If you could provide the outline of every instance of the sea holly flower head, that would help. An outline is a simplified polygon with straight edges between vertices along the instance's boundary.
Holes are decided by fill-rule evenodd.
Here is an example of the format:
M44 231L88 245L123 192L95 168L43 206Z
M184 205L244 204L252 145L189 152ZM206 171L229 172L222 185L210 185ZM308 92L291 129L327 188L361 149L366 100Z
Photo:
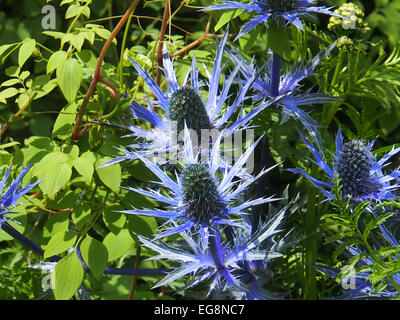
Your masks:
M271 169L265 169L254 177L250 175L245 181L238 182L234 179L244 167L259 140L244 152L237 160L233 166L225 165L225 170L220 170L222 161L220 157L220 144L222 135L220 135L214 145L209 158L202 162L198 153L194 155L189 130L185 127L185 146L186 163L181 163L182 170L176 174L176 182L157 165L140 155L137 157L162 181L158 184L170 190L168 196L163 195L157 190L128 189L143 195L148 196L159 202L168 204L167 210L157 209L146 210L137 209L122 211L123 213L158 217L168 219L164 225L170 226L155 238L159 238L184 231L191 231L198 232L205 237L211 229L215 229L220 225L241 225L229 216L245 214L250 207L277 200L271 197L252 200L238 205L238 201L242 193L255 181Z
M250 12L256 13L255 17L245 24L236 38L236 40L253 29L260 23L267 23L270 18L274 19L277 24L282 24L282 20L286 24L291 24L303 31L304 28L300 19L300 16L305 15L309 15L312 13L319 13L341 17L338 13L332 12L330 7L320 6L315 6L317 1L313 0L253 0L252 3L248 4L236 1L225 1L219 4L203 9L203 11L233 9L231 10L240 9Z
M338 98L325 94L302 89L301 82L307 78L315 74L315 70L324 59L329 56L332 51L336 46L336 41L325 50L320 52L310 61L306 63L302 62L297 62L292 68L285 72L279 72L279 83L275 93L273 81L274 76L273 59L270 59L265 66L265 70L258 70L254 63L249 63L239 52L232 48L228 51L228 55L235 64L240 66L244 78L249 80L252 74L259 74L253 82L252 87L256 93L254 97L255 102L268 98L270 99L276 96L282 97L272 106L282 110L281 123L285 123L290 117L299 120L304 127L316 141L320 149L322 146L319 130L320 124L309 115L302 107L317 104L322 104L337 101Z
M335 195L331 192L336 173L341 180L342 192L344 197L351 197L355 201L362 201L366 200L375 201L379 201L396 198L394 191L400 187L397 180L400 176L400 168L395 169L389 173L385 173L383 169L388 165L387 161L393 156L400 152L400 148L394 148L378 160L373 155L371 151L374 143L374 141L367 143L360 140L355 140L344 143L342 134L340 128L336 137L336 153L332 165L328 165L321 153L299 132L304 142L315 158L314 162L324 171L330 182L323 181L311 176L302 169L297 168L288 170L302 175L307 179L323 193L328 200L333 199Z
M124 154L108 162L104 166L123 161L137 159L137 154L148 157L159 155L170 155L169 159L158 157L157 162L161 164L171 161L171 154L179 159L183 155L182 138L185 123L201 140L202 148L209 152L207 142L204 146L203 141L208 142L210 137L216 136L219 132L223 132L225 136L231 136L236 130L246 128L250 120L261 111L279 98L261 102L259 107L252 110L245 115L240 110L245 100L249 98L247 92L251 85L252 80L243 81L238 78L239 67L235 68L224 81L221 89L219 83L222 74L222 60L228 35L227 31L218 46L211 75L206 69L208 88L202 88L202 82L200 81L195 56L193 56L192 65L183 84L179 86L172 62L165 47L163 53L163 71L169 87L164 92L141 66L134 59L130 58L132 65L154 94L157 99L156 101L147 100L147 108L134 101L129 107L133 118L145 120L153 126L148 130L132 124L123 127L132 132L126 136L139 139L139 143L129 145L127 150L119 149ZM230 100L230 90L234 80L238 79L239 89L235 99ZM230 118L238 110L238 118L234 121ZM207 100L203 99L202 91L208 91L205 95ZM160 107L163 111L155 112L155 107ZM202 138L204 130L207 137ZM199 141L193 141L195 145Z
M361 197L373 193L378 187L375 183L375 177L370 175L374 173L372 169L374 162L374 157L363 141L359 140L354 140L345 143L338 155L337 153L335 164L335 169L338 174L342 184L342 192L347 195L353 195L357 197Z
M3 223L9 220L14 220L4 215L12 212L12 208L18 205L18 200L37 185L41 181L38 181L32 184L28 184L24 186L21 182L24 177L31 167L33 165L29 165L21 170L17 177L8 184L8 182L11 173L12 167L10 166L5 173L1 172L2 176L3 175L0 181L0 230Z
M281 249L284 247L280 241L275 241L274 236L280 232L279 228L285 215L285 209L281 211L264 224L257 232L252 235L248 233L246 238L238 234L234 242L225 241L220 232L211 232L206 238L194 236L186 231L181 232L182 240L179 247L171 245L161 241L153 240L137 235L144 246L159 254L149 259L154 260L164 259L178 263L178 267L159 282L155 287L166 285L187 275L191 276L192 280L185 286L185 290L205 281L209 284L208 296L212 293L231 292L236 298L257 299L265 299L269 297L264 291L261 284L254 279L250 282L246 275L248 271L245 266L259 260L267 265L271 260L282 256ZM245 232L251 232L251 228L245 228L248 224L244 223Z

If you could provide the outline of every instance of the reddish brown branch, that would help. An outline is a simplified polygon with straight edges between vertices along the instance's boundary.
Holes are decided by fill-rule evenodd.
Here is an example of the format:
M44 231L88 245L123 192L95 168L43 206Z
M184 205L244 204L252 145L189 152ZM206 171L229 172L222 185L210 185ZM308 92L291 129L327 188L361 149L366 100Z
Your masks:
M87 105L90 99L93 94L97 84L100 80L103 84L105 79L101 78L100 74L101 70L101 66L105 56L113 40L119 32L133 11L137 6L140 0L134 0L128 9L113 30L103 47L98 58L98 60L94 76L86 94L84 98L83 102L76 119L74 125L72 136L72 140L78 140L85 134L89 127L85 127L79 131L82 120L86 110ZM113 91L113 87L112 87L107 84ZM113 95L117 92L115 89Z
M191 43L185 47L177 51L170 56L174 57L180 55L184 53L197 45L203 41L210 37L212 37L215 35L209 34L210 22L210 20L209 20L206 27L205 33L202 37Z
M163 49L164 39L166 31L167 24L168 18L170 11L170 0L166 0L161 29L160 31L159 42L157 58L158 66L156 77L156 82L159 86L160 85L161 75L161 69L160 69L163 65L162 53Z

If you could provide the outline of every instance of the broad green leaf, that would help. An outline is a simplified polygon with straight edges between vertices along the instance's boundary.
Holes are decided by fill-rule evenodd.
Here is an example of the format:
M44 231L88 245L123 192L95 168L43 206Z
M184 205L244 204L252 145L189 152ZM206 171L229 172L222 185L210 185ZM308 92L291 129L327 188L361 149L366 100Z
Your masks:
M79 147L75 144L67 146L64 150L63 150L65 154L66 154L73 160L77 159L79 156ZM73 162L72 163L73 165Z
M79 34L73 34L71 33L62 38L61 45L62 45L65 43L69 43L76 48L78 52L80 51L82 46L84 42L84 38L83 35Z
M25 106L29 103L30 99L30 98L28 94L29 93L23 92L25 93L21 93L18 98L18 105L19 109L23 108Z
M227 11L223 13L215 26L214 29L215 33L217 31L226 24L230 22L230 21L234 19L238 16L244 11L241 10L230 10L232 11Z
M63 140L67 139L71 136L73 127L73 123L76 117L77 105L76 103L72 102L63 108L55 121L52 133L52 138L56 137Z
M117 235L111 232L104 238L103 243L106 247L108 252L108 261L112 261L117 259L128 251L133 249L134 245L134 240L130 235L128 229L122 229Z
M102 168L98 168L100 165L112 159L108 157L106 157L101 160L99 159L96 163L96 171L101 181L115 193L119 193L119 188L121 184L122 177L121 176L121 168L119 163L109 166Z
M6 103L6 101L5 99L15 96L17 93L18 95L18 90L15 88L8 88L0 92L0 102Z
M72 162L69 156L61 152L54 152L45 156L39 163L35 164L33 169L33 174L39 179L44 179L39 185L44 194L48 195L50 199L54 199L55 194L59 191L68 183L72 173Z
M0 48L0 57L10 48L18 44L3 44L5 45L1 45Z
M107 249L104 244L93 238L88 236L81 242L80 249L82 257L88 266L94 277L99 278L103 273L107 265L108 259L108 254Z
M125 209L124 207L118 204L114 204L104 209L103 214L103 220L106 225L109 229L111 231L116 234L120 232L120 230L124 227L127 217L126 219L126 214L121 213L116 211L121 211Z
M55 51L50 57L48 61L46 69L46 73L49 73L56 69L57 69L58 66L66 60L68 55L66 51Z
M81 81L82 81L83 73L82 67L76 59L72 58L68 58L68 59L59 65L56 72L57 76L58 83L61 90L68 102L70 103L74 101L79 90Z
M89 184L93 176L94 170L93 164L89 159L81 157L80 157L76 159L75 159L73 163L74 167L78 172L81 176L82 175Z
M1 83L0 87L3 87L12 86L18 83L20 83L19 79L10 79L6 81L5 81L2 83Z
M18 145L20 145L20 143L16 141L12 142L11 142L4 144L0 145L0 150L3 149L13 146Z
M17 66L12 66L8 67L5 71L5 74L10 77L18 77L21 71L21 69Z
M19 49L18 59L18 63L19 67L22 67L28 58L32 55L34 50L36 46L36 41L33 39L26 39L22 44Z
M69 300L75 293L78 289L81 284L84 275L84 271L81 263L75 251L73 251L65 257L58 262L55 268L55 282L54 295L57 300Z
M65 19L69 19L74 17L78 15L82 11L83 7L76 4L73 4L69 6L65 15ZM88 19L90 16L90 9L91 8L87 7L83 10L82 14L86 16Z
M61 231L54 234L53 235L50 240L46 246L44 254L44 259L61 253L67 250L73 246L76 240L77 236L75 232L65 231Z
M56 39L62 39L65 35L66 34L62 32L52 31L44 31L43 34L51 36Z
M76 227L80 230L91 220L91 208L88 204L84 203L79 203L74 206L73 211L71 215L73 221Z
M46 239L50 238L53 235L59 232L63 231L67 231L69 222L69 217L70 213L68 212L60 212L56 214L55 214L50 217L49 217L44 226L43 231L43 238Z
M155 218L153 217L131 215L130 215L129 216L129 230L134 232L134 233L142 235L147 237L151 237L154 233L156 230L158 226Z

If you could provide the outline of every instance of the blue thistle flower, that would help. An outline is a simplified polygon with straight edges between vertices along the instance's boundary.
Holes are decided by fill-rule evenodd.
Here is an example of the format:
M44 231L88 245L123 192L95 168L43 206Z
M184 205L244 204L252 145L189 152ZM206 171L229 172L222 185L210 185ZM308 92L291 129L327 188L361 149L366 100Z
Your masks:
M187 284L184 289L190 288L204 281L211 281L208 294L215 292L228 291L235 294L237 298L258 299L265 299L269 297L263 290L259 283L253 281L249 282L246 273L245 266L256 261L261 261L267 264L273 259L283 256L280 251L283 247L282 243L277 244L274 240L274 235L279 232L278 227L284 218L285 210L282 210L255 233L251 236L251 226L244 223L244 230L235 237L235 243L224 242L219 232L215 230L207 235L207 239L194 237L186 232L180 232L184 242L180 247L174 247L162 242L149 239L139 235L138 236L144 246L158 253L150 260L167 259L179 263L178 267L154 286L159 287L170 283L187 275L191 275L195 278ZM187 246L188 250L180 249ZM266 242L270 243L265 246Z
M359 201L370 200L379 201L396 198L393 191L400 187L396 180L400 175L400 168L395 169L391 173L387 174L383 173L383 168L388 165L387 161L393 156L399 152L400 148L394 148L377 161L371 152L374 141L367 143L360 140L351 141L344 143L341 131L339 128L336 138L336 154L332 166L329 166L323 157L301 133L300 134L304 142L313 155L316 161L311 160L318 165L325 173L328 177L329 181L333 181L335 177L335 173L338 173L341 179L342 191L345 196L351 196L353 200ZM321 191L328 200L334 199L334 195L331 191L333 184L316 178L309 175L303 169L295 168L288 171L300 174L307 178L311 183Z
M304 30L302 23L299 17L302 15L309 15L312 13L318 13L341 17L341 16L331 11L331 7L315 6L316 0L252 0L252 4L247 4L234 1L225 1L222 3L203 9L202 11L234 9L241 9L247 12L252 12L257 13L255 17L245 24L236 38L236 40L253 29L262 22L267 23L270 18L274 19L276 23L281 24L281 21L285 21L288 24L292 24L300 30Z
M305 91L301 89L300 82L314 74L314 71L321 61L327 57L336 46L336 41L326 49L318 54L308 63L297 62L292 68L285 73L280 74L280 58L275 54L271 60L266 64L266 71L262 73L264 75L256 77L251 87L257 92L253 100L258 101L264 99L271 99L278 96L283 97L273 105L277 108L281 108L282 112L281 123L284 123L291 117L298 119L315 140L320 148L322 149L319 131L320 124L315 120L305 111L300 107L316 104L323 104L339 100L327 94L317 93L312 93L310 89ZM228 54L230 58L236 65L240 65L242 74L246 80L250 80L253 74L261 74L261 72L257 72L256 68L253 63L248 63L240 53L235 50L228 50Z
M12 213L11 208L16 206L19 204L17 201L28 192L34 188L40 181L30 184L23 186L21 182L24 177L31 167L33 165L28 165L27 167L23 168L16 178L8 185L8 188L6 188L10 175L12 167L10 166L4 174L0 182L0 230L4 222L11 220L16 221L4 215L7 214Z
M236 98L232 104L227 106L223 113L222 110L228 99L231 86L237 76L240 67L236 67L225 81L221 91L219 85L219 78L223 75L221 64L228 33L227 31L217 49L212 75L208 74L208 100L204 101L201 95L201 84L199 79L195 56L193 56L191 69L185 78L190 80L190 86L186 80L182 87L178 84L172 62L165 47L163 53L163 71L169 88L164 93L151 77L134 59L130 58L132 65L157 98L157 101L148 101L147 108L133 101L130 107L133 117L147 121L153 126L149 131L129 123L126 128L133 133L126 136L142 139L141 143L129 145L127 150L119 149L124 155L116 157L102 166L109 165L126 160L137 160L137 154L147 157L163 154L173 154L177 152L179 159L183 147L177 140L177 135L183 131L184 123L201 138L201 129L223 131L225 136L230 136L238 129L244 129L250 120L265 108L277 100L265 101L245 115L240 114L237 120L229 125L229 119L247 98L247 92L253 80L239 81L239 91ZM154 110L153 106L159 106L165 113L161 116Z
M155 237L158 238L164 237L172 234L196 229L205 239L210 229L215 229L220 224L241 226L235 220L229 219L229 215L244 214L251 207L276 200L271 197L248 201L240 205L236 204L238 197L256 180L273 168L263 170L255 177L251 176L243 182L233 181L243 169L259 140L244 152L237 160L233 166L225 165L224 170L220 171L222 159L220 159L220 145L222 134L218 137L211 151L211 156L202 163L194 153L189 131L186 126L185 131L185 155L187 163L182 165L181 173L176 175L177 182L172 179L154 163L138 154L137 156L160 180L162 186L170 190L170 196L164 196L159 191L131 188L127 189L152 198L156 201L170 205L167 210L156 209L148 210L141 210L137 209L122 211L124 213L157 217L169 219L165 224L181 223L168 229Z

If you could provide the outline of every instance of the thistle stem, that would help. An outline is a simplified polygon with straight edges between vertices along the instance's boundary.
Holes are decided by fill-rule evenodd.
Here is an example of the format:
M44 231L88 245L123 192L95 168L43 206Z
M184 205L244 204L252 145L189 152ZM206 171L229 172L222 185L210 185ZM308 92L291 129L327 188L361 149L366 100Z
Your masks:
M281 73L280 74L281 64L281 57L274 52L273 57L271 75L271 90L270 94L272 98L279 96L280 79ZM260 172L269 166L272 160L269 143L268 136L265 134L263 138L259 171ZM254 213L252 217L252 233L254 234L257 230L261 215L264 205L260 205L255 208ZM267 175L263 175L257 184L256 197L259 198L263 197L265 195L265 191L268 181Z
M271 97L276 97L279 95L280 79L281 73L280 75L281 63L281 57L277 54L274 51L273 56L272 66L271 75Z
M44 252L41 247L26 237L6 222L4 222L1 227L2 231L3 230L19 242L41 256L43 256Z

